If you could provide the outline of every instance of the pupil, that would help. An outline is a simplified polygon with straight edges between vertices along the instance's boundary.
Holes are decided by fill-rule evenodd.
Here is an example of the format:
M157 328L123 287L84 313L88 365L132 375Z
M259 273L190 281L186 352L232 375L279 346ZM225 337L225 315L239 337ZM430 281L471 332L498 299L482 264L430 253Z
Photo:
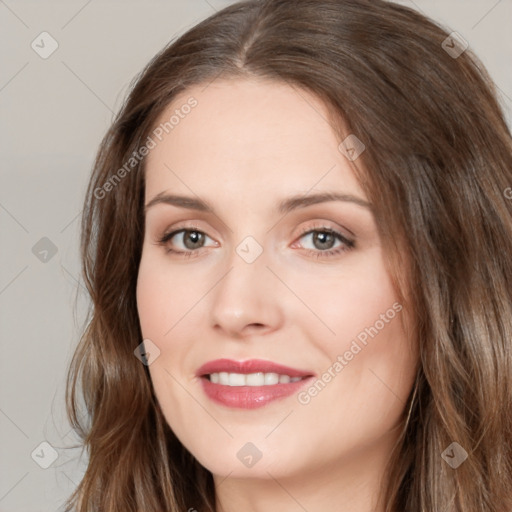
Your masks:
M193 249L201 246L201 242L203 241L204 236L203 234L196 231L191 231L186 233L185 240L185 245L186 245L188 249ZM188 244L186 240L192 240L192 244Z
M324 232L319 232L314 234L314 243L319 242L320 247L316 248L323 249L329 249L332 247L332 243L334 240L334 235L330 233ZM327 247L322 247L323 243L327 245Z

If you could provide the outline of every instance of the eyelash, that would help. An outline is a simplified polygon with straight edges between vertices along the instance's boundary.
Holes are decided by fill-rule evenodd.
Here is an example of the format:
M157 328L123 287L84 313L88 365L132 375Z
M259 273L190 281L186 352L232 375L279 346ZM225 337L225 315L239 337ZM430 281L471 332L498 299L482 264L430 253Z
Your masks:
M349 239L334 229L323 226L316 226L303 229L298 238L299 239L308 234L319 233L327 233L332 235L345 245L336 249L320 250L306 249L307 254L317 258L327 258L334 257L355 247L355 242ZM157 242L158 245L165 246L173 237L179 233L196 232L207 235L197 227L193 226L189 226L172 231L163 235ZM195 250L179 251L173 249L167 248L167 253L171 253L185 258L196 257L202 254L201 248Z

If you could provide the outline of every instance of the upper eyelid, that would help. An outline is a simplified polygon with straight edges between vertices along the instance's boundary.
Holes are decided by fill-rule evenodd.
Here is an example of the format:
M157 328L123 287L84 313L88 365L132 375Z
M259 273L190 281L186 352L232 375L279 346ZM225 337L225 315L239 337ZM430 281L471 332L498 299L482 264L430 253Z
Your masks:
M165 231L163 236L166 236L170 234L176 234L182 231L197 231L202 233L212 238L207 234L205 230L200 227L196 225L191 225L179 226L179 225ZM324 224L321 225L316 225L305 228L301 228L301 230L297 236L302 236L312 231L318 231L322 230L339 232L341 229ZM348 229L344 228L347 231L351 233Z
M313 225L313 226L302 228L300 232L295 236L294 241L298 240L312 233L325 231L334 233L334 235L344 243L347 242L354 243L350 236L343 234L340 229L325 225ZM164 233L159 239L168 241L177 235L186 232L192 232L196 231L201 233L212 240L218 243L214 238L209 235L202 229L197 226L178 226Z

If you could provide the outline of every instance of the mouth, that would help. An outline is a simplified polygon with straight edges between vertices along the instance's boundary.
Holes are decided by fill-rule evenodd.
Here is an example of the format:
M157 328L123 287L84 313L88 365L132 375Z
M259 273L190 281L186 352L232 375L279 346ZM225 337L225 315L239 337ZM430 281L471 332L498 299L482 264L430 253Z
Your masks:
M200 378L203 390L208 398L214 402L231 408L248 409L259 408L273 401L286 398L295 393L314 377L313 373L293 368L268 361L254 359L241 362L225 359L219 359L205 364L197 371L196 376Z
M292 382L297 382L308 377L291 377L287 374L269 373L260 372L247 374L239 373L218 372L205 375L204 377L212 383L234 387L247 386L257 387L258 386L269 386L279 384L286 384Z

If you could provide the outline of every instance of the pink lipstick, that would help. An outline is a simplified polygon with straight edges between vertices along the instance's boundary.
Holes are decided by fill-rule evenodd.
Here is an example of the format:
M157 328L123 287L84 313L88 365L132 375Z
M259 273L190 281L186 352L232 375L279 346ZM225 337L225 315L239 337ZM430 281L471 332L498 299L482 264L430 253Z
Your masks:
M315 375L311 372L304 371L268 361L255 359L240 362L227 359L217 359L201 366L196 373L196 376L201 378L201 384L206 395L215 402L232 408L251 409L261 407L272 401L287 397L295 393L307 383Z

